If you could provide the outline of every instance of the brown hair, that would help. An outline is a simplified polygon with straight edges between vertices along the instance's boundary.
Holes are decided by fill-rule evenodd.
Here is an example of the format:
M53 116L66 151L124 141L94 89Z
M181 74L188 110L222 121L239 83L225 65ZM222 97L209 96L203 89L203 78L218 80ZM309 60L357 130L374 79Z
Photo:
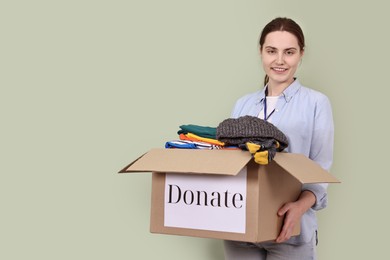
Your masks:
M300 26L293 20L289 18L283 17L277 17L268 23L263 29L261 33L259 41L260 49L261 50L264 43L267 35L272 32L279 31L286 31L296 36L301 51L303 51L305 47L305 41L303 32ZM269 77L268 79L268 75L266 75L264 81L264 86L268 83Z

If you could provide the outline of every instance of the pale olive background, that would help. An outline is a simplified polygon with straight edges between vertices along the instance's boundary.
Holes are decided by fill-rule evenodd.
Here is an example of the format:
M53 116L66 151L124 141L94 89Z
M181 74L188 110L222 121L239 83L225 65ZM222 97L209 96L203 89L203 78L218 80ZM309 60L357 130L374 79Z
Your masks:
M389 17L385 1L329 1L181 0L31 1L0 1L0 76L1 150L0 177L0 259L81 260L90 259L99 260L150 259L223 260L223 248L220 240L149 234L151 174L116 174L120 169L149 149L164 146L165 142L177 137L176 132L181 124L216 125L229 116L236 98L259 89L264 75L258 53L258 38L263 25L277 16L290 16L301 25L306 35L307 50L297 75L303 84L328 94L333 106L336 132L334 165L331 172L343 182L329 186L329 208L318 213L320 241L318 247L319 260L365 259L383 259L388 255L389 221L388 205L390 173L388 169L389 121Z

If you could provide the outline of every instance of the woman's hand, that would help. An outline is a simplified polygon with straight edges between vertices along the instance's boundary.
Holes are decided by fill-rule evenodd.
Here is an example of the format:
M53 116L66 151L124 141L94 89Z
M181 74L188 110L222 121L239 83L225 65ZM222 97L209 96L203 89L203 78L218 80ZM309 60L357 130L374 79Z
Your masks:
M289 239L291 236L295 226L299 223L303 214L316 203L316 199L315 195L311 192L306 190L302 192L298 200L294 202L290 202L285 204L281 207L277 213L279 217L285 216L283 226L279 235L276 239L276 243L281 243Z

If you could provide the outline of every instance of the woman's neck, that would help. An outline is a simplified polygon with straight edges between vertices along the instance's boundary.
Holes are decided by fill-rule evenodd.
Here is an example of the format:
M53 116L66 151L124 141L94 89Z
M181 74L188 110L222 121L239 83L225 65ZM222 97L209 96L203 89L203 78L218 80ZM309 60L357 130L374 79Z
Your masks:
M268 82L267 87L268 85L268 96L277 96L281 95L286 88L294 81L294 79L288 82L279 83L273 82Z

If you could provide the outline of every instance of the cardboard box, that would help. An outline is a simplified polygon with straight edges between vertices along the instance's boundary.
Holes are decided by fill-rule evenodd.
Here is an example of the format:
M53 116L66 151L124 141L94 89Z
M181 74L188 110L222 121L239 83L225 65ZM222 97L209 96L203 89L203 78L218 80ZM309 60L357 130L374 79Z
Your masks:
M277 153L272 161L266 166L260 165L254 162L249 152L240 150L159 149L152 149L122 169L119 173L142 172L152 172L152 186L150 232L155 233L255 242L260 242L274 239L278 236L284 219L277 216L277 211L284 203L296 200L301 192L302 183L338 183L337 179L314 162L301 154L283 153ZM293 233L298 236L300 231L299 225Z

